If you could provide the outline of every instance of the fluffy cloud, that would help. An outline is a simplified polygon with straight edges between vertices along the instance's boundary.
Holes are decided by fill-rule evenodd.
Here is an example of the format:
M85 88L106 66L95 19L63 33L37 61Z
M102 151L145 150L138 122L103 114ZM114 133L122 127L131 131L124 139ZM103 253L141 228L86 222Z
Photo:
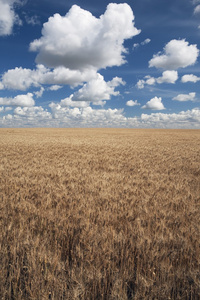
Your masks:
M137 89L141 89L144 88L145 84L150 85L154 85L156 83L160 84L165 83L173 84L177 81L178 77L178 72L173 70L168 70L163 72L161 77L155 78L148 75L144 77L144 79L138 81L136 85L139 88Z
M30 107L35 105L35 102L33 98L33 94L31 93L29 93L25 95L17 95L16 97L12 98L0 98L0 105L13 106L21 106Z
M137 100L133 101L134 100L130 100L126 102L126 105L131 107L140 105L140 102L139 104Z
M62 86L58 85L51 85L53 86L49 87L49 90L54 91L56 91L62 88Z
M161 113L142 114L141 117L134 117L126 118L123 114L123 110L115 109L92 109L91 107L79 108L62 107L59 104L51 103L51 113L41 107L23 107L25 108L18 107L14 110L14 114L12 116L11 114L0 117L0 127L73 127L112 127L141 128L200 128L200 109L196 108L178 113L167 114Z
M156 81L156 82L160 84L162 83L166 83L173 84L177 81L178 77L178 72L176 71L170 70L172 71L168 70L166 72L165 70L162 74L162 77L157 78Z
M174 39L169 42L164 48L163 54L160 53L160 52L153 56L153 57L149 62L149 67L164 68L162 69L171 70L175 70L179 68L184 68L188 66L193 65L196 61L199 54L199 50L197 49L197 45L189 45L189 43L183 39L184 40L176 40Z
M2 86L6 89L23 90L24 90L28 89L31 85L35 86L39 86L38 82L39 80L40 71L42 72L41 70L37 69L38 70L33 71L29 69L23 68L19 67L21 68L16 67L15 69L11 69L4 73L2 77L2 83L1 81Z
M38 87L42 84L50 84L57 85L61 84L66 85L77 86L84 82L88 81L95 77L96 77L96 71L92 70L86 69L82 72L78 70L71 70L64 67L58 67L52 70L41 65L37 65L36 69L33 70L20 67L17 67L14 69L9 70L3 74L2 78L2 82L0 82L0 88L9 89L20 90L24 91L31 87L31 86Z
M107 82L105 81L103 76L99 74L97 74L96 78L86 83L83 87L73 94L72 99L74 101L81 101L98 102L104 100L110 100L111 96L115 96L119 95L119 91L115 91L115 88L122 84L123 86L125 83L121 78L117 77L113 78L111 81Z
M157 98L159 97L155 97L153 98L149 101L145 104L147 105L142 106L142 109L159 110L164 110L165 108L162 102L162 98L161 97Z
M200 14L200 5L197 5L194 10L194 14Z
M0 36L10 35L12 32L13 27L15 23L19 24L20 26L21 22L17 14L15 13L14 8L14 4L17 3L22 3L22 1L18 0L0 0Z
M194 92L192 92L188 94L180 94L172 99L173 100L184 102L185 101L194 101L195 99L196 93Z
M119 109L107 109L109 110L101 109L94 109L90 107L79 108L77 107L73 108L65 107L61 107L61 105L55 103L51 103L50 106L52 112L53 118L63 125L71 127L81 127L79 126L88 127L119 127L125 125L127 119L123 115L123 110Z
M40 117L42 119L51 119L52 117L50 113L46 110L45 110L40 106L41 107L34 106L36 107L17 107L14 111L14 118L18 119L18 116L27 117L25 118L34 120L35 116L36 118Z
M138 89L143 89L145 85L146 81L144 80L139 80L136 85Z
M187 74L183 76L182 75L181 81L184 83L188 82L192 82L197 83L195 82L200 81L200 77L196 77L198 76L191 74Z
M42 34L41 38L33 41L30 45L30 50L39 52L36 58L36 62L51 67L65 66L67 68L75 70L82 70L90 68L99 69L114 66L119 66L125 63L124 55L128 51L123 47L124 40L131 38L140 33L140 30L136 29L133 22L134 16L131 8L127 3L121 4L110 3L107 7L106 12L98 18L94 17L90 12L82 9L78 5L73 5L69 12L63 17L57 14L49 18L48 22L43 25Z
M73 95L71 95L71 96L62 100L61 101L60 103L61 107L77 107L79 108L88 107L90 106L90 102L82 101L73 101L72 98Z
M200 128L200 109L198 108L193 108L195 109L184 111L183 111L177 114L175 113L171 114L157 113L153 113L149 115L145 114L141 114L141 123L146 127L167 128Z
M39 98L42 97L43 94L45 90L42 86L40 89L40 90L34 93L38 99Z

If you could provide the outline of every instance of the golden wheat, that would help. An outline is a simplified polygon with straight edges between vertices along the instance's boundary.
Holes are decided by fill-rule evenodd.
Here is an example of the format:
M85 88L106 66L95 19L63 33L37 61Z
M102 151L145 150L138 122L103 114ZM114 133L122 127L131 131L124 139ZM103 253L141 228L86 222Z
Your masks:
M200 157L200 130L194 130L75 129L74 129L0 129L0 136L0 299L110 299L114 300L135 299L200 299Z

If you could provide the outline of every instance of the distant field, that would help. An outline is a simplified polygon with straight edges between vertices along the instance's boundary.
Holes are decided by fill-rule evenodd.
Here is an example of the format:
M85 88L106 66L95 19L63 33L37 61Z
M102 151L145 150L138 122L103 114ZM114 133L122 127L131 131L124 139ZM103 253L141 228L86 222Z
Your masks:
M200 130L75 129L0 129L0 299L34 299L38 300L55 299L90 300L161 299L200 299Z

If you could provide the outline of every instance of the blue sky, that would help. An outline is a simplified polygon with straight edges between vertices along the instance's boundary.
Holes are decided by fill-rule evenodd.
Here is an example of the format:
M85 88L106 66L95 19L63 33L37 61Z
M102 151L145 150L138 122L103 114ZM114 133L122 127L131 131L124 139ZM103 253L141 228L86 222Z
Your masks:
M145 128L189 128L200 129L200 91L199 87L200 77L199 51L200 47L200 0L135 0L123 2L119 1L111 2L105 0L96 2L90 0L80 1L56 0L0 0L0 53L1 57L0 70L0 127L110 127Z

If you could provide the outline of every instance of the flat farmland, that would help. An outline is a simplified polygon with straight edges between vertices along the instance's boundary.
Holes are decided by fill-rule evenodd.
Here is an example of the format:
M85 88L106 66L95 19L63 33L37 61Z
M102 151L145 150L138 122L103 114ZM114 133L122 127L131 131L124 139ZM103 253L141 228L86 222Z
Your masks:
M0 129L0 299L81 299L85 300L110 299L114 300L137 299L200 299L200 143L200 130L107 129Z

